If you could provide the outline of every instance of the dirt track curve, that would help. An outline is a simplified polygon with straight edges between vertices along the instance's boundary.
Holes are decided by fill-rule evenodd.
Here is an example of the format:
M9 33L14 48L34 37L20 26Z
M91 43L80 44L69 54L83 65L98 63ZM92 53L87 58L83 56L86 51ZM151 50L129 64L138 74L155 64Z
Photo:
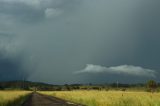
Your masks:
M36 93L34 93L27 99L29 100L25 100L27 101L21 106L84 106L82 105L76 104L69 102L66 101L58 98L44 95Z

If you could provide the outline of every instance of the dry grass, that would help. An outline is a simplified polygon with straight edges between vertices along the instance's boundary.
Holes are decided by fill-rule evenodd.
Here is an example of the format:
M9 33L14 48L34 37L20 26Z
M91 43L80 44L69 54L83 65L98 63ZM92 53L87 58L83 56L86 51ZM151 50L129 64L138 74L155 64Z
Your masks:
M154 94L146 92L132 92L114 91L60 91L56 92L41 92L41 93L49 95L54 96L68 100L78 103L84 104L88 106L160 106L160 93L154 93Z
M30 92L28 91L0 91L0 106L17 106L21 104L23 102L24 102L25 99Z

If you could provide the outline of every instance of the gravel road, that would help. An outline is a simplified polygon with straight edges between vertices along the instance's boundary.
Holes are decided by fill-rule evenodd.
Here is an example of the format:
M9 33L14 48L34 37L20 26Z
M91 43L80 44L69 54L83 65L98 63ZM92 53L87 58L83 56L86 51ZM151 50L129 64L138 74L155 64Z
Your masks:
M29 100L25 100L27 101L21 106L84 106L82 105L76 104L69 102L66 101L58 98L49 96L36 93L34 93L27 99Z

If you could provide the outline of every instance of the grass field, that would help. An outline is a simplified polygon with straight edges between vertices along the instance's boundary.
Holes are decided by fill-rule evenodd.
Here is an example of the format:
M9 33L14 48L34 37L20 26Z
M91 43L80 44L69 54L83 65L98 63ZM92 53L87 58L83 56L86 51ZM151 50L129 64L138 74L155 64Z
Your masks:
M39 92L48 95L55 96L61 98L78 103L84 104L88 106L160 106L160 93L152 93L154 94L147 92L132 92L114 91L60 91L56 92Z
M22 104L27 97L30 92L28 91L0 91L0 106L20 106L20 104Z

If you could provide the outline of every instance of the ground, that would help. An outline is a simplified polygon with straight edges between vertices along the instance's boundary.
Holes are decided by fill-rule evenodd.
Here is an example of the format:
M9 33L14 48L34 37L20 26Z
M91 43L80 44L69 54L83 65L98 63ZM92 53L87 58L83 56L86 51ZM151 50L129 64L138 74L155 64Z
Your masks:
M27 101L21 106L83 106L78 104L77 104L66 101L58 98L44 95L38 93L34 93L27 99L29 100L25 100Z

